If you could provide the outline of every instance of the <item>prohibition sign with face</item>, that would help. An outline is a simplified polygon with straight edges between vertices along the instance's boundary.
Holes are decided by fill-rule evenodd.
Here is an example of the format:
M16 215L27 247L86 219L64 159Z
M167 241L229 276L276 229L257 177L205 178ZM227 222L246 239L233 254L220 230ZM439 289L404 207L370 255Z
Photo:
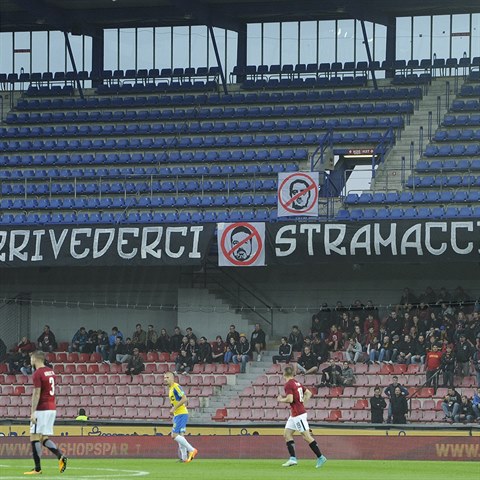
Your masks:
M252 239L253 239L251 230L246 227L241 225L234 228L230 235L230 239L232 254L235 259L241 262L243 262L249 259L252 253L253 248L252 245ZM240 244L237 248L234 247Z
M291 204L291 208L298 210L302 210L306 209L309 204L311 196L311 191L310 186L308 182L302 179L297 179L291 182L289 189L290 198L294 198Z

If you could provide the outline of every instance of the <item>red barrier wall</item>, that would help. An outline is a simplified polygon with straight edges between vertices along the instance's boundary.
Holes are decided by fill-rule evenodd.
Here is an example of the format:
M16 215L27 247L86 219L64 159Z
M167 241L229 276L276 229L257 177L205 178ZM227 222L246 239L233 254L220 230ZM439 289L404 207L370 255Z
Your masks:
M379 436L318 436L319 447L331 459L396 460L451 460L480 461L480 437L417 436L413 437L397 436L380 437ZM102 458L114 456L120 458L136 457L159 458L175 458L177 454L177 445L169 437L124 436L91 438L79 437L64 437L55 439L68 457ZM284 458L287 454L283 439L278 436L188 436L191 443L200 450L200 458ZM28 438L0 437L0 458L25 458L31 455L30 444ZM308 458L312 457L312 452L301 438L297 438L296 443L299 457Z

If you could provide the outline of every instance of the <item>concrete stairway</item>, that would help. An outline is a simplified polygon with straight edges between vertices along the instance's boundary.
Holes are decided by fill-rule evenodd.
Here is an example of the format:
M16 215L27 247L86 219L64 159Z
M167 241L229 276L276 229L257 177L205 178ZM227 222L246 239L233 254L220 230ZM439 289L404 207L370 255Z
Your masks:
M402 190L402 177L401 173L403 156L406 160L405 180L411 174L410 163L410 152L411 144L413 141L414 147L414 153L413 162L416 163L421 156L421 152L419 152L419 136L420 126L424 129L423 151L428 141L427 133L429 112L432 112L432 136L440 125L437 122L437 98L440 97L440 123L448 109L446 102L446 84L449 83L450 97L450 103L454 98L453 92L454 82L454 78L441 78L434 79L428 89L428 93L420 100L419 107L410 118L410 124L406 126L402 132L401 139L397 139L396 144L388 155L384 163L377 168L376 177L372 182L371 191L377 191L384 192L390 190ZM464 81L459 80L459 89Z
M246 374L235 374L234 383L225 385L217 394L207 399L204 405L196 411L192 412L191 419L192 423L212 423L212 417L216 412L217 409L224 408L228 408L231 400L238 397L239 395L246 387L251 386L257 377L264 374L272 365L272 356L279 352L276 350L267 350L263 354L260 362L256 361L256 354L254 354L254 360L247 365Z

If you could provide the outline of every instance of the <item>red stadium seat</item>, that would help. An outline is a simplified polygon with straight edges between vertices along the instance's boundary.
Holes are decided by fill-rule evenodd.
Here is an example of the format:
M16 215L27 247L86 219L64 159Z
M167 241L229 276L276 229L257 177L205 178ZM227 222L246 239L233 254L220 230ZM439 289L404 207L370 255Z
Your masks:
M56 352L55 354L56 358L56 362L59 363L67 363L67 354L64 352Z
M392 374L393 372L393 365L389 364L382 364L381 368L380 369L380 374L387 375Z
M227 374L228 372L228 365L226 364L216 364L215 367L215 373L220 374Z
M92 385L85 385L83 386L82 387L83 391L83 395L85 396L89 396L94 394L94 386Z
M211 374L216 373L216 365L212 364L205 364L204 367L204 373L207 374Z
M342 396L343 392L343 388L341 387L330 387L328 393L324 396L329 397L337 397Z
M70 363L65 365L65 369L64 370L66 374L72 374L76 373L76 365Z
M236 364L238 365L232 364L228 364L228 369L226 373L231 374L239 374L240 372L240 365Z
M370 420L371 416L371 415L370 411L366 410L356 410L354 414L354 420L358 422L365 422Z
M99 364L98 367L98 373L103 374L109 374L111 371L111 365L107 364Z
M67 342L59 342L57 351L60 352L66 352L68 351L69 343Z
M91 363L98 363L102 362L103 358L101 354L96 352L95 352L91 354L89 359L88 362Z
M155 379L154 375L150 374L143 374L142 377L142 383L147 385L151 385L155 384Z
M153 363L149 363L145 365L145 373L155 373L157 370L157 364Z
M79 374L86 374L87 372L87 365L85 364L80 364L76 365L76 373Z
M170 354L166 352L160 352L158 355L158 361L161 362L169 362L170 360Z
M147 362L157 362L159 361L159 357L157 352L148 352L147 355Z
M70 363L78 363L79 361L79 354L75 352L67 354L67 362Z
M85 353L81 353L77 356L79 357L78 361L81 363L86 363L90 361L90 354Z
M127 405L127 397L123 396L118 396L113 398L115 398L115 406L119 406L124 407Z
M328 421L339 421L342 417L342 415L341 410L337 409L335 410L331 410L329 413L327 418L325 419Z
M223 408L219 409L217 409L215 415L212 416L212 420L214 421L221 422L225 422L225 421L227 414L227 409Z
M246 408L250 409L253 408L254 404L254 399L249 397L245 397L241 399L240 403L239 408Z
M244 396L251 396L254 394L254 390L253 387L249 386L250 387L247 387L242 391L239 393L239 396L243 397Z
M162 397L152 396L151 399L151 407L156 408L160 408L164 406L165 404L165 399Z
M227 379L226 375L218 375L213 377L214 379L214 385L217 386L222 386L227 384Z
M129 395L133 396L137 396L141 395L142 391L142 390L141 386L137 385L130 385L129 388Z
M9 396L5 395L0 395L0 407L4 407L10 405L11 403L11 399Z
M52 353L50 352L45 354L45 360L49 363L55 363L56 361L56 357L55 353ZM0 373L2 373L1 370Z
M360 399L356 400L354 406L351 408L361 410L369 408L369 401L366 399Z
M53 369L55 373L55 374L59 375L64 373L64 365L62 364L55 364L54 366L53 364Z
M261 375L255 379L253 383L254 386L263 386L268 384L268 377L265 375Z
M15 387L14 388L13 395L24 395L25 393L25 387L23 386L17 386Z

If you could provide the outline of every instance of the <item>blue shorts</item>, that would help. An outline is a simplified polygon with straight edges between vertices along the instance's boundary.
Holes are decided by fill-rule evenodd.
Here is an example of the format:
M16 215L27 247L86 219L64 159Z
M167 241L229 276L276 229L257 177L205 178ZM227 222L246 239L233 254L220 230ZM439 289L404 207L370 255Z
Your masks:
M188 414L180 414L173 417L173 422L172 433L180 434L184 434L186 432L186 428L189 416Z

